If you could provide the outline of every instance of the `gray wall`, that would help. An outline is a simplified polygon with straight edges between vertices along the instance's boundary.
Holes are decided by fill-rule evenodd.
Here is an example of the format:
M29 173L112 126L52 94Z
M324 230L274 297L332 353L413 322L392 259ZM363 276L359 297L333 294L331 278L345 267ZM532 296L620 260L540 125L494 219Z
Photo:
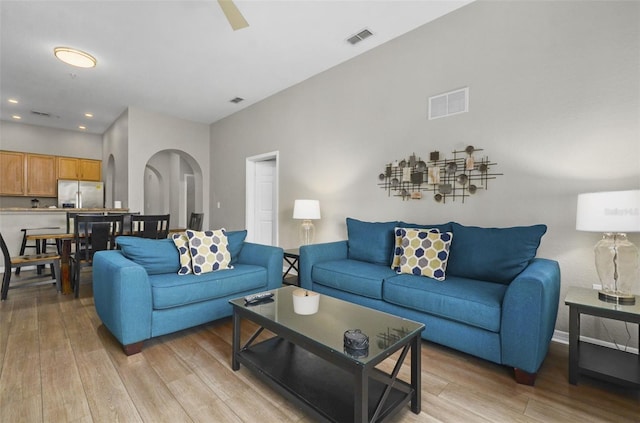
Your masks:
M168 179L170 205L169 210L172 222L177 223L187 221L178 207L181 198L183 187L180 183L184 176L179 174L181 166L179 160L185 160L193 171L196 183L195 189L198 194L195 199L197 210L202 210L210 204L210 194L206 186L210 179L209 168L210 146L208 125L189 121L148 111L133 107L128 108L128 157L130 158L128 166L128 205L131 210L142 211L144 207L144 180L146 164L156 153L164 151L171 153L171 173L164 176ZM205 212L204 225L208 226L209 217Z
M105 172L105 181L109 182L106 186L106 207L112 207L114 201L121 201L123 207L129 208L128 195L129 156L128 152L129 140L129 114L127 109L116 119L103 135L103 155L106 162L106 167L103 165Z
M70 131L7 121L0 121L0 149L5 150L42 154L86 158L102 160L102 136L78 131Z
M291 218L295 198L315 198L321 201L322 220L316 222L316 241L346 239L345 218L349 216L366 220L403 220L427 223L454 220L468 225L505 226L545 223L549 227L537 255L559 260L562 271L562 288L557 330L568 331L568 311L562 300L569 286L589 287L598 282L591 249L601 235L575 231L576 197L580 192L640 188L640 6L639 2L476 2L242 111L211 125L211 227L241 228L245 226L245 157L273 151L280 151L280 242L283 247L297 246L297 222ZM385 193L377 184L377 176L388 162L405 158L414 152L424 158L434 149L449 157L451 151L463 149L472 144L498 164L494 171L505 173L486 190L465 202L436 203L429 198L404 202ZM432 121L427 120L427 97L465 86L470 86L470 112ZM584 324L589 336L609 340L598 324ZM623 327L612 322L609 328L621 342L627 337ZM633 242L640 245L640 236L632 235ZM637 346L637 331L631 344Z

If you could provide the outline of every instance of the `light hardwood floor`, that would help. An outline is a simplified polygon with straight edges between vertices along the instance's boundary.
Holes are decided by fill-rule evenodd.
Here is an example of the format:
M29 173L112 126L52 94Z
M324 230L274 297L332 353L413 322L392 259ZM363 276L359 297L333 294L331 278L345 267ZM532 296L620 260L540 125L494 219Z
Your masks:
M0 304L0 422L172 422L311 422L311 418L298 410L244 369L234 373L230 367L232 322L229 318L146 342L142 354L126 357L119 345L101 323L95 312L90 284L83 284L78 301L71 295L56 294L53 286L47 286L10 290L8 300ZM407 407L392 420L400 422L640 422L640 392L621 388L583 377L576 387L567 382L567 345L553 343L533 388L516 384L509 369L433 344L422 341L422 412L416 416ZM407 380L409 368L406 363L400 375ZM245 340L251 331L244 323ZM82 276L87 281L91 278L90 270Z

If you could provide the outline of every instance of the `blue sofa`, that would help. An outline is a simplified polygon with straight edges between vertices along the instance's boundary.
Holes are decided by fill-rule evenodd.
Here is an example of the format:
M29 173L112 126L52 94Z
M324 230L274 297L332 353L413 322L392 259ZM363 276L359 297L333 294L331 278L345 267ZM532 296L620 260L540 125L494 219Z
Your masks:
M93 287L94 301L97 313L104 325L122 345L125 353L131 355L141 351L144 340L195 326L232 315L232 308L228 301L249 294L277 288L282 284L283 252L281 248L245 242L246 231L227 232L232 269L220 270L200 275L177 275L180 266L178 251L171 239L155 240L131 237L116 238L120 249L95 253L93 264Z
M532 385L546 354L554 330L559 302L560 270L557 261L535 257L541 238L546 231L546 225L508 228L485 228L466 226L453 222L435 225L405 223L400 221L384 222L365 222L347 218L348 240L304 246L300 250L300 279L301 287L424 323L423 338L514 369L516 382ZM390 267L397 244L395 228L427 228L451 235L444 280L398 272Z

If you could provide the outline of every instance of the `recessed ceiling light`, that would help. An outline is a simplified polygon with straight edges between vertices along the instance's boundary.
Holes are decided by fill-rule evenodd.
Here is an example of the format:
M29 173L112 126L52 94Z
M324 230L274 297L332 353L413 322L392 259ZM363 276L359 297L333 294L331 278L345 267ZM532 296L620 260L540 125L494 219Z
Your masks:
M96 66L97 61L94 57L87 53L80 50L75 49L67 47L55 47L54 50L54 55L60 60L70 65L83 68L91 68Z
M18 104L18 100L11 98L7 100L9 101L7 102L14 104Z
M82 130L86 130L86 126L80 125L77 127Z
M22 117L18 115L12 115L12 118L18 120L22 119Z
M93 116L93 114L91 113L85 113L84 116L88 118L92 118Z

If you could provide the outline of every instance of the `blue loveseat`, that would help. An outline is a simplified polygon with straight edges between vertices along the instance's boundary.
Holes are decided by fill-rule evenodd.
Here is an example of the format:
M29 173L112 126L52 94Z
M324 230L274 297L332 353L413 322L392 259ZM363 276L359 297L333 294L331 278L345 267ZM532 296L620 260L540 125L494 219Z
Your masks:
M232 315L232 308L228 301L249 294L277 288L282 284L283 252L281 248L245 242L246 231L227 232L232 269L219 270L201 275L177 275L180 266L178 251L171 239L155 240L131 237L120 237L116 239L121 249L96 253L93 264L93 292L96 311L104 325L122 345L126 354L130 355L141 351L144 340L195 326Z
M301 287L424 323L423 338L487 360L514 368L516 381L533 386L538 369L546 356L555 325L558 307L560 283L560 270L557 261L535 257L541 238L546 231L546 225L508 228L485 228L466 226L453 222L435 225L426 225L401 222L365 222L347 218L348 240L300 247L300 279ZM396 228L427 228L451 235L444 280L398 272L391 267L396 246Z

